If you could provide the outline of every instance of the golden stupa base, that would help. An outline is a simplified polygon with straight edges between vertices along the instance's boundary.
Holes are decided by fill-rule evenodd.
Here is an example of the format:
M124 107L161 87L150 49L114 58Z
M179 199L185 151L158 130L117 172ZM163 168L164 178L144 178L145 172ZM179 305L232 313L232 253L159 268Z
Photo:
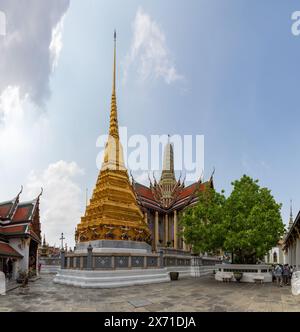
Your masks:
M86 253L88 247L91 246L94 253L117 253L121 254L123 253L142 254L151 253L152 247L148 244L144 242L130 241L126 240L93 240L95 241L83 242L77 243L75 252L81 252Z

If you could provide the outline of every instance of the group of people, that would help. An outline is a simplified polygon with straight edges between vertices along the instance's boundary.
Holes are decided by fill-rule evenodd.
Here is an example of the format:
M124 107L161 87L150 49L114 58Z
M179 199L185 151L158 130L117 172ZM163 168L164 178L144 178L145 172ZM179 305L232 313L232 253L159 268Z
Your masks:
M295 270L296 272L296 268L295 264L294 266L287 264L284 265L280 264L275 265L277 266L273 266L273 271L272 276L273 274L273 280L271 281L278 283L276 284L280 287L282 287L284 283L284 285L290 285L291 283L291 279L294 272Z

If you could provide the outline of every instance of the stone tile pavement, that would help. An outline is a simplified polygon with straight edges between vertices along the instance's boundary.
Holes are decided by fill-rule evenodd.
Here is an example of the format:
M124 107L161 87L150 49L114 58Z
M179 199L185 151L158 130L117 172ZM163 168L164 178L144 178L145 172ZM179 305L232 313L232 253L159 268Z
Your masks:
M219 312L226 311L230 312L243 311L261 311L268 312L295 311L300 312L300 296L292 296L290 286L279 288L273 284L253 285L255 284L234 283L226 284L214 281L213 277L184 279L168 283L113 289L83 289L60 285L56 285L52 282L54 275L42 275L42 278L31 284L28 294L21 294L19 289L12 290L5 296L0 297L0 312L12 311L69 312L99 312L103 311L122 312L147 311L164 312L188 312L192 311L201 312Z

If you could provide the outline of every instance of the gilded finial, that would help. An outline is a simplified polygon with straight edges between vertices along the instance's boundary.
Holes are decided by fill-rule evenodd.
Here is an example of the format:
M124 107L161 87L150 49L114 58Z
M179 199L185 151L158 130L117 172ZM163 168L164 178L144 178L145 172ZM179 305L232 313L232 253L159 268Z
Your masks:
M117 116L117 112L116 93L116 29L114 32L114 52L113 71L113 86L112 93L111 106L110 125L109 135L114 137L115 138L119 139L118 121Z

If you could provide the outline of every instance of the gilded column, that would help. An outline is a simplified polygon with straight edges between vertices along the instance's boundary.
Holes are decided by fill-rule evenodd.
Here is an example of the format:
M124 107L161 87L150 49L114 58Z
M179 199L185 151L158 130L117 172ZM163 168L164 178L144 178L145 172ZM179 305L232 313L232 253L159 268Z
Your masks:
M145 224L148 224L148 216L146 211L144 214L144 218Z
M177 226L177 210L174 210L174 228L173 226L174 230L174 248L176 249L178 248L178 244L177 233L178 233Z
M159 216L158 211L155 211L155 247L157 251L157 247L159 242Z
M168 236L168 214L165 214L165 246L167 246L167 242L169 241Z

